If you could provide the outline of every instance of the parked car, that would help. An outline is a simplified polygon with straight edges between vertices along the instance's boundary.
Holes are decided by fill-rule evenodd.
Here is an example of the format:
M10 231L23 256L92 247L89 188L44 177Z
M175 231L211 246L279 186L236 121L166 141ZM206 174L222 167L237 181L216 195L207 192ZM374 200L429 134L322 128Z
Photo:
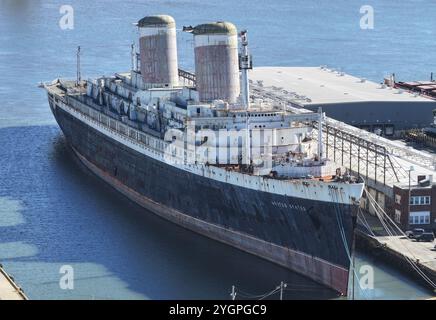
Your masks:
M435 237L434 238L434 234L431 232L425 232L419 235L415 236L416 241L418 242L422 241L425 242L433 242Z
M422 234L425 233L425 230L421 228L415 228L412 230L406 231L406 235L410 238L413 239Z

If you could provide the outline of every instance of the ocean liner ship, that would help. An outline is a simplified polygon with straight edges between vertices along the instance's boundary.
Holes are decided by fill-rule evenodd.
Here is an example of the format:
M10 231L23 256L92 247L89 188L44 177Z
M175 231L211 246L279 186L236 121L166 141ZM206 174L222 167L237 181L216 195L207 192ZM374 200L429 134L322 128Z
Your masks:
M43 85L47 91L50 108L71 148L86 167L111 186L144 208L183 227L274 262L306 276L343 294L347 291L356 215L364 183L325 157L322 142L323 112L296 113L288 106L251 97L248 74L252 66L246 31L238 32L233 24L226 22L207 23L182 29L193 34L195 50L195 74L178 69L175 21L170 15L147 16L139 21L139 54L132 50L132 71L83 81L79 72L76 80L57 79Z

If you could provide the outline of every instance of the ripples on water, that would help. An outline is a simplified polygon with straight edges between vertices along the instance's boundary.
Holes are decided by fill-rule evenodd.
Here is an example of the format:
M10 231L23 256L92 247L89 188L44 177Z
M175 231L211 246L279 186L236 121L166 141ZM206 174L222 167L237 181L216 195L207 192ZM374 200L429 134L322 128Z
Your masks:
M425 53L436 50L436 43L428 41L436 33L431 7L436 10L436 4L425 1L410 1L400 6L387 1L372 1L376 10L376 30L363 33L358 27L360 1L337 1L335 6L323 1L241 1L236 4L229 0L213 3L196 0L178 1L70 1L75 9L75 31L61 31L57 25L60 15L58 1L16 0L1 0L0 6L0 151L0 260L15 277L31 298L131 299L200 298L228 299L231 286L235 285L255 294L269 291L282 280L291 284L285 298L336 298L334 293L302 277L270 263L177 227L143 211L94 177L73 157L51 115L43 92L36 87L37 83L61 76L75 77L75 47L80 44L83 48L83 70L86 75L98 75L127 70L130 64L129 43L138 36L130 23L149 13L167 13L175 16L179 27L214 20L229 20L250 31L250 39L256 65L330 65L379 82L387 72L395 71L406 78L424 78L432 70L436 70L433 56ZM388 268L363 256L357 259L359 263L376 264L376 290L372 291L372 298L419 298L428 294ZM186 68L193 69L191 36L179 33L179 62ZM59 267L65 264L72 265L75 271L75 290L69 291L59 289Z

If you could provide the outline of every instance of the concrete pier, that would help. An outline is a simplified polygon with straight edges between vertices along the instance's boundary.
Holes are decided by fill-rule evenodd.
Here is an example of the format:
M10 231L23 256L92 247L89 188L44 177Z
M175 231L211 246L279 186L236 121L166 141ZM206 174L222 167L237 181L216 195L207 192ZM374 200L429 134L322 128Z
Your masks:
M436 282L436 252L434 249L434 243L422 242L417 242L404 236L371 236L360 230L356 232L356 247L384 261L393 266L397 269L408 275L424 286L429 288L436 296L436 291L429 283L424 280L406 259L406 257L413 261L418 268L434 283Z
M402 236L388 236L386 237L377 237L377 239L381 244L394 251L398 252L423 266L436 272L436 252L434 249L435 244L432 242L417 242L406 237Z
M27 296L26 296L22 290L7 273L0 264L0 300L28 300Z

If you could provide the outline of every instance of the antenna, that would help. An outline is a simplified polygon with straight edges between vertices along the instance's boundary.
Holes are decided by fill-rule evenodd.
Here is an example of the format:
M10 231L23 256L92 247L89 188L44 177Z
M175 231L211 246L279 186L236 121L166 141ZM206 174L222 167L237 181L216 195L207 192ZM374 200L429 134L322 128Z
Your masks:
M136 56L135 47L135 43L132 43L131 46L131 70L136 71L135 62L136 64Z
M247 32L248 31L244 30L240 32L242 51L239 56L239 67L241 71L242 81L241 96L244 104L247 110L248 110L250 106L249 89L249 85L248 70L253 69L252 62L252 58L250 54L249 56L248 45Z
M80 58L81 52L81 48L82 47L78 46L77 53L77 82L77 86L79 86L81 81L81 63Z

